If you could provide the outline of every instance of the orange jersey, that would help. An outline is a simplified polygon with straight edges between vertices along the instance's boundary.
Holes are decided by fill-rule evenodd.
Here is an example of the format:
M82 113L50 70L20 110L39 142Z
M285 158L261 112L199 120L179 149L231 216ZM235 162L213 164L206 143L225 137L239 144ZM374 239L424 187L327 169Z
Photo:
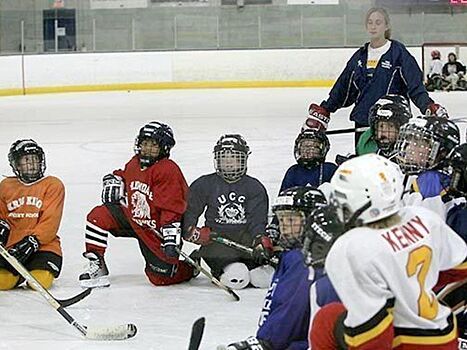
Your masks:
M51 176L47 176L40 180L31 184L25 184L21 182L15 177L9 177L0 182L0 218L5 220L10 224L11 230L9 238L7 243L7 247L11 247L26 236L31 235L35 235L41 244L40 251L49 251L61 255L60 239L57 234L60 224L63 211L65 192L64 185L58 178Z

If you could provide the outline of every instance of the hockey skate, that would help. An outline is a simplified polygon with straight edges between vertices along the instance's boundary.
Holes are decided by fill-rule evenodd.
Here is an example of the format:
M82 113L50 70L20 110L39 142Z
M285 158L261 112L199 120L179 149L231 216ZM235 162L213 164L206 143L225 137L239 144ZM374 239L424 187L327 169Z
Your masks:
M109 272L105 263L104 257L93 252L86 252L82 254L90 262L85 272L79 276L79 281L82 287L87 288L97 288L106 287L110 286L109 276Z

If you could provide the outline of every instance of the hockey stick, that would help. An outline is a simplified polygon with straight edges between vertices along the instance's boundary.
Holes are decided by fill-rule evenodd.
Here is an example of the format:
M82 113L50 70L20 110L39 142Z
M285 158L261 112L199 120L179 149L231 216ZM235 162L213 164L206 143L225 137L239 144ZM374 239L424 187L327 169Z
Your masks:
M197 270L202 273L211 280L211 282L218 286L220 288L224 290L232 296L236 301L240 301L240 297L230 288L225 285L216 278L208 271L205 269L198 263L193 259L186 253L181 250L180 248L176 247L176 251L191 265Z
M72 305L80 301L86 297L91 293L92 289L93 288L88 288L83 291L75 296L67 299L56 299L59 304L63 307L67 307Z
M359 127L357 128L350 128L340 129L328 130L325 132L327 136L328 135L333 135L346 133L357 132L363 132L370 128L368 127Z
M239 296L230 288L226 286L216 278L199 264L195 261L187 254L183 252L179 247L175 247L177 253L181 256L191 265L198 271L202 273L210 279L212 283L223 289L231 295L236 301L240 300ZM129 232L133 232L134 237L137 237L119 205L111 204L106 204L106 206L109 210L114 218L119 224L123 228ZM162 239L162 235L159 231L155 229L151 229L155 235Z
M212 235L211 240L229 247L245 252L250 255L252 256L254 251L253 248L248 247L229 239L219 236ZM274 256L270 258L269 258L263 254L264 259L268 262L268 264L276 268L279 263L279 259L278 258Z
M195 321L192 327L192 328L188 350L198 350L201 342L205 326L205 319L206 318L202 317Z
M0 254L32 287L43 296L49 304L70 324L76 328L86 339L95 340L122 340L134 337L137 331L135 324L127 324L108 327L88 327L77 322L51 294L32 276L27 269L0 244Z

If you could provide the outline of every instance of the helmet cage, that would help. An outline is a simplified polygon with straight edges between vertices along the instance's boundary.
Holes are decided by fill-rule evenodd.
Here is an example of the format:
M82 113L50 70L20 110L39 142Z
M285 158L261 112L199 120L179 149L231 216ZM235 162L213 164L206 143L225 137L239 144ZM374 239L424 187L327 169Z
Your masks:
M302 239L304 231L306 219L304 212L300 210L288 209L282 209L274 211L279 223L279 230L280 234L278 244L284 248L289 249L300 248L302 245Z
M417 174L423 171L435 167L439 162L438 156L441 145L433 133L422 127L412 124L410 124L400 130L399 136L395 146L397 153L396 158L400 167L405 174Z
M298 164L306 168L311 168L319 164L324 162L330 147L330 143L325 133L321 131L310 129L308 129L301 132L295 140L294 151L294 156Z
M173 147L175 145L175 141L172 129L168 125L158 122L154 121L147 124L141 128L135 140L134 149L135 154L138 155L140 162L141 166L148 167L163 158L168 158L170 155L170 151ZM154 157L153 156L141 155L141 143L146 139L151 139L155 141L159 146L159 152L158 156Z
M31 183L43 178L46 168L45 154L42 148L32 139L26 139L24 140L18 140L11 145L8 157L9 163L16 176L24 183ZM23 157L29 155L37 155L37 164L32 164L28 162L28 167L35 172L25 171L22 169L21 162Z
M235 182L245 175L247 170L247 164L248 154L243 151L232 149L221 149L214 152L214 166L216 171L225 181L230 182Z

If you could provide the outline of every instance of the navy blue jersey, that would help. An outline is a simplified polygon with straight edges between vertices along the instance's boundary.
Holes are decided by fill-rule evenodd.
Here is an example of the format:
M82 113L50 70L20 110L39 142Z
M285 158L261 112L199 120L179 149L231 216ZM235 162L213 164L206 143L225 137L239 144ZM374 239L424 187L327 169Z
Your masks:
M369 109L375 104L378 99L387 94L397 94L409 97L420 110L424 114L429 104L433 103L429 96L423 83L423 75L416 61L403 44L395 40L391 40L391 45L389 49L380 59L373 75L369 77L367 69L368 43L356 51L337 80L329 94L329 98L320 104L332 113L341 108L355 104L350 114L350 119L362 125L369 125L368 119Z
M310 310L309 289L312 282L309 279L309 269L304 265L303 256L300 250L296 249L281 253L280 262L273 276L271 284L264 301L264 305L258 322L259 328L257 332L257 338L268 342L271 346L272 350L280 350L284 349L297 350L304 350L308 349L308 334Z
M341 302L327 274L321 273L315 277L310 289L310 325L314 317L319 310L319 309L328 304L334 302Z
M235 183L228 183L220 176L215 173L202 176L196 180L190 185L188 197L188 204L187 209L183 217L183 229L185 233L190 226L196 226L200 216L206 209L205 216L205 226L210 227L214 232L229 234L236 234L240 232L246 232L250 234L254 237L259 234L264 234L267 222L268 208L268 198L266 190L260 181L252 177L245 175Z
M287 171L284 177L280 188L280 192L286 189L296 186L310 186L314 188L318 187L325 182L329 182L337 168L335 164L328 162L326 162L321 164L310 169L304 167L297 164L290 167Z
M464 204L457 205L450 209L447 214L446 222L455 232L461 236L467 244L467 203L462 203Z

